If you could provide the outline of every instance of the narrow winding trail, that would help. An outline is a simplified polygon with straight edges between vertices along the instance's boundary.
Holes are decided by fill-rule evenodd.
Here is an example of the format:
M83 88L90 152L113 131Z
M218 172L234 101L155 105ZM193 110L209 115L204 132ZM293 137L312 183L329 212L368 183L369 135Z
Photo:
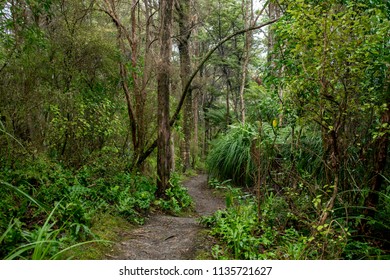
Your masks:
M145 225L126 233L123 233L123 241L119 242L114 250L116 253L113 259L130 260L183 260L194 259L199 246L199 237L200 233L204 228L198 223L197 218L204 215L208 215L213 213L219 209L223 209L225 206L224 200L216 196L211 189L207 188L207 175L199 175L190 179L184 183L195 204L196 213L189 217L177 217L159 214L151 216Z

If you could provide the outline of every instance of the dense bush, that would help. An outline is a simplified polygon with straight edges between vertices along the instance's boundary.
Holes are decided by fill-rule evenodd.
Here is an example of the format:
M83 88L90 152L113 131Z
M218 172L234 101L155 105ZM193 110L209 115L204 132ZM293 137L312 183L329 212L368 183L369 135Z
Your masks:
M211 175L221 180L229 181L238 187L249 186L254 200L241 201L239 205L228 209L226 213L215 215L215 233L226 243L229 249L228 255L237 258L285 258L334 259L341 258L350 259L385 258L388 254L390 243L388 237L390 232L389 207L388 168L381 175L383 182L381 191L373 191L371 187L373 174L365 164L365 159L362 155L362 150L352 145L346 150L342 151L343 164L340 164L337 173L330 171L330 150L324 143L317 126L302 126L291 116L282 127L276 121L271 124L258 122L256 130L254 125L248 124L234 126L214 142L208 158L208 165ZM251 227L243 225L248 223L255 227L247 230L254 234L254 238L240 238L255 243L248 245L238 238L235 221L239 221L241 230ZM366 203L373 194L378 197L376 205ZM265 248L270 240L279 247ZM270 212L278 213L277 217L266 218ZM266 255L260 255L259 246L265 250ZM335 180L337 174L338 187L335 195ZM244 221L241 216L251 217ZM245 247L255 251L246 252ZM251 224L257 217L257 224ZM216 251L217 256L221 256L221 252ZM260 206L248 206L254 203ZM232 205L230 197L227 202ZM238 243L241 247L237 250Z
M228 206L226 210L221 210L210 216L201 218L202 223L211 228L211 234L217 237L219 241L212 249L213 257L217 259L293 259L297 260L308 259L376 259L387 258L385 251L380 249L376 244L354 236L352 227L344 226L337 220L333 220L331 223L320 226L316 225L314 213L300 212L295 212L289 207L288 196L282 197L271 194L264 199L260 206L251 194L246 194L239 189L233 188L227 184L219 184L214 181L213 185L227 190L227 198ZM312 208L311 201L301 201L301 208Z
M254 127L248 124L244 125L240 125L232 126L230 130L215 140L212 144L212 148L208 154L207 163L210 174L217 177L222 180L231 179L236 183L244 185L252 183L255 169L251 154L252 142L256 135L256 131Z
M111 167L105 167L97 165L84 166L78 170L72 170L65 168L60 164L44 158L29 159L13 168L3 168L0 172L0 210L2 214L0 218L0 258L61 258L60 252L70 246L82 242L88 242L97 238L91 229L94 218L102 213L109 213L115 216L120 216L132 223L143 224L146 216L151 207L159 207L165 211L177 213L191 206L191 200L186 191L181 185L178 178L172 180L172 187L167 190L167 200L156 200L155 196L156 186L150 179L139 174L133 174L119 171L115 172L110 171Z
M189 195L187 189L182 186L180 182L180 177L175 173L171 175L170 183L170 187L166 190L165 194L165 198L160 198L154 203L163 210L172 214L176 215L185 210L191 210L193 204L192 199Z

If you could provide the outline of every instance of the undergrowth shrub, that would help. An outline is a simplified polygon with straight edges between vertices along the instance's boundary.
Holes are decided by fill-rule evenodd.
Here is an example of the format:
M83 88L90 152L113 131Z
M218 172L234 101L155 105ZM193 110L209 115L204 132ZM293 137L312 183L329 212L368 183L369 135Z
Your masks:
M157 200L155 204L162 209L162 210L176 215L183 211L191 210L193 203L192 199L188 193L187 189L183 187L180 181L180 177L176 173L172 173L170 180L170 187L166 190L165 194L165 198L161 198Z
M184 210L191 209L192 201L186 189L181 185L179 176L174 174L171 179L171 186L166 192L166 198L156 200L155 192L157 188L153 180L142 175L119 171L114 172L113 167L107 166L97 163L83 166L75 171L43 157L28 159L22 163L18 162L12 168L3 166L0 170L0 231L0 259L7 257L20 259L29 258L44 258L61 257L57 254L66 248L98 238L92 230L94 218L104 213L123 218L131 223L143 224L150 209L157 207L164 211L177 214Z
M343 162L338 170L340 182L334 203L329 211L329 203L334 191L334 184L327 159L330 150L325 146L318 127L302 126L300 120L280 126L276 119L272 123L258 122L254 125L249 124L232 126L228 131L213 142L207 161L211 177L242 187L247 187L256 197L255 202L237 200L239 190L230 189L226 199L228 209L214 217L214 228L212 232L223 240L224 246L215 247L213 251L218 258L229 256L237 258L324 259L370 259L385 258L390 255L390 225L389 190L385 184L390 182L387 178L388 170L382 173L384 185L381 190L376 192L378 199L377 205L367 207L367 198L370 193L372 173L367 172L367 161L361 157L362 149L350 146L343 153ZM237 230L234 219L245 225L257 217L256 228L250 232L256 242L251 245L247 245L231 234ZM254 216L245 221L236 215L242 211L247 218ZM251 202L260 206L246 208ZM247 241L252 238L243 238Z
M42 240L50 239L50 243L62 245L52 246L50 251L61 251L66 244L71 245L97 238L91 230L93 218L100 213L108 213L121 216L131 222L140 224L144 223L144 217L149 210L154 205L156 186L151 180L139 174L132 174L124 172L104 172L101 165L84 166L78 170L72 170L45 158L38 158L34 159L27 159L23 164L18 163L12 168L2 167L0 171L0 212L0 234L1 238L0 259L15 251L21 253L15 258L32 258L31 248L22 251L17 251L23 246L32 245L40 241L36 241L37 232L41 230L46 232ZM50 216L50 223L44 225L49 213L55 206L55 210ZM184 205L186 203L184 199L178 201ZM45 254L44 258L52 254Z
M227 192L226 196L227 208L216 212L213 216L202 217L201 222L212 229L210 233L218 239L219 243L212 248L212 253L215 259L293 259L297 260L306 259L376 259L383 255L383 251L368 242L363 242L353 237L353 231L342 221L333 220L329 223L322 225L317 225L315 213L302 216L297 209L292 209L287 197L278 196L272 193L265 196L259 205L252 194L247 194L238 188L231 187L228 182L218 183L214 180L211 185L218 188L224 188ZM302 205L303 208L308 209L308 205ZM313 203L308 201L302 203Z
M246 185L244 184L250 185L253 180L253 175L255 170L251 155L251 148L252 142L256 134L255 128L249 124L240 124L231 127L227 132L216 139L213 143L207 158L207 163L209 174L223 180L232 179L236 184Z

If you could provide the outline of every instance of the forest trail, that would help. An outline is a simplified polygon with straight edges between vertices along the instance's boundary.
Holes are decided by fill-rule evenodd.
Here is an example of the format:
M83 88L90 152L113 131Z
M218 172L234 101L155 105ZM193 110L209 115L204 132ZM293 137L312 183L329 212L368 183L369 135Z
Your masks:
M152 215L144 225L129 232L123 232L123 239L114 246L114 250L110 258L120 260L190 260L195 258L198 251L204 245L200 240L201 231L204 229L197 220L200 216L209 215L220 209L224 209L225 205L224 200L214 194L212 190L207 187L207 175L198 175L184 182L184 185L193 199L196 212L187 217L178 217L160 214Z

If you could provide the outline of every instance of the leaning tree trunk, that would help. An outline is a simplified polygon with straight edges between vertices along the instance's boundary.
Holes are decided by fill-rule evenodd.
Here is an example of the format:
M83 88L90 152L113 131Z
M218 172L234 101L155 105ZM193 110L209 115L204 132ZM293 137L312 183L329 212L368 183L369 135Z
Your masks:
M170 137L171 133L169 115L170 108L169 104L170 90L170 68L171 46L171 34L172 20L173 0L160 0L160 19L161 23L160 30L160 56L158 68L157 81L158 107L158 119L157 160L157 188L158 186L157 195L159 197L164 197L166 189L169 187L169 183L172 157L170 143Z

